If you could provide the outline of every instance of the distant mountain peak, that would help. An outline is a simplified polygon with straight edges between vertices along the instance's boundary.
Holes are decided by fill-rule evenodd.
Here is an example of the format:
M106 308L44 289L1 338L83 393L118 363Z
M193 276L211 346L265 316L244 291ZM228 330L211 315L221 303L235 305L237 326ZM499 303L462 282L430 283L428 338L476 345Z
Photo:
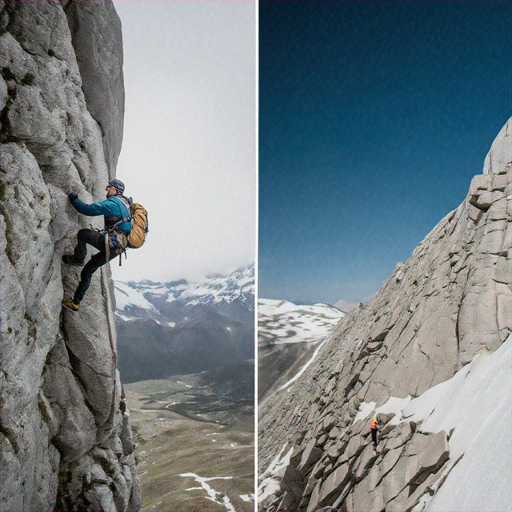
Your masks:
M148 280L124 282L114 281L116 301L116 312L118 319L125 321L134 319L149 318L166 325L196 316L205 308L210 308L219 313L228 315L238 319L247 318L254 313L255 275L254 265L247 267L238 267L226 275L217 274L192 283L184 279L162 282L156 282Z
M358 303L351 303L343 299L341 299L334 304L335 307L346 313L350 312L350 311L358 305Z

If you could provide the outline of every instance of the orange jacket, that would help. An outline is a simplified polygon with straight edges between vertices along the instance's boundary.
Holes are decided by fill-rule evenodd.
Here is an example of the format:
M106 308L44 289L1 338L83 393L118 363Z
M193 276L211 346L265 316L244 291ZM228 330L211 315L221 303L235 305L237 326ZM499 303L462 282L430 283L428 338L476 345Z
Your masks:
M378 420L375 418L372 423L371 425L371 429L377 430L378 429L377 424L378 424Z

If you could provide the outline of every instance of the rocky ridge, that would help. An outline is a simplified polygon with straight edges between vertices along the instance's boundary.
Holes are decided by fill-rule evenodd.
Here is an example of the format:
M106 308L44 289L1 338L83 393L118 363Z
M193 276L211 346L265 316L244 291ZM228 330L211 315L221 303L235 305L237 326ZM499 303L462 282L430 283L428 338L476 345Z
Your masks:
M490 360L495 352L502 362L502 379L495 381L490 371L479 385L482 392L479 403L491 402L497 406L486 413L492 422L499 422L507 433L491 444L504 443L495 461L504 470L493 474L500 492L497 497L484 490L482 510L499 510L510 505L510 458L506 450L510 429L510 364L505 364L510 350L511 312L511 152L509 120L494 142L484 164L484 173L473 178L466 201L441 221L415 250L407 262L398 264L372 301L351 311L328 336L315 362L293 386L268 397L259 409L260 508L267 510L295 510L392 511L429 510L429 504L445 485L453 490L457 466L467 462L460 499L456 506L464 507L464 493L469 496L471 487L479 488L477 467L484 464L483 455L460 444L470 420L482 422L482 418L466 418L466 425L454 420L443 428L428 426L440 398L425 406L424 414L412 417L407 411L407 403L427 402L430 392L442 396L452 378L461 386L471 372L477 375L480 360ZM376 413L384 421L383 440L376 451L371 444L369 424ZM496 435L495 430L487 427L479 441ZM453 510L437 503L435 510ZM466 409L458 410L462 418L469 414Z
M2 335L1 421L2 461L1 509L6 512L54 510L135 511L140 509L140 487L134 464L132 433L117 369L116 335L110 274L107 266L96 273L78 314L61 311L61 299L72 294L80 276L76 268L63 266L60 258L74 247L77 231L92 221L77 214L68 202L66 191L73 188L86 203L104 199L106 182L115 176L117 157L121 148L124 101L122 78L122 48L121 25L111 1L1 1L2 116L1 189L2 252L1 259L2 285L1 331ZM93 218L93 227L101 227L101 219Z

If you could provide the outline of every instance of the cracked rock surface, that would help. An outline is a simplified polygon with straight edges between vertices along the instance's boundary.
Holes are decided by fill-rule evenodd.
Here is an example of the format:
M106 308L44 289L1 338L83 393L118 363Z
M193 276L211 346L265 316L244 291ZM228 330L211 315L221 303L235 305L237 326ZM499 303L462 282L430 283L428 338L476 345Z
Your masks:
M40 511L135 511L140 509L140 487L135 468L131 432L117 367L116 337L109 270L106 266L96 273L78 313L62 312L60 300L71 295L79 280L79 269L62 265L61 256L73 250L78 230L87 226L101 227L101 219L80 217L68 202L66 190L75 190L86 203L104 199L106 182L115 175L115 166L121 145L124 99L122 80L122 47L120 23L111 1L67 1L45 0L34 2L1 0L2 113L1 190L2 255L1 322L2 339L1 414L2 467L1 510L7 512ZM102 44L108 50L99 55L97 49Z
M383 416L385 440L375 451L371 445L368 419L354 422L359 406L364 402L381 406L393 397L401 399L416 397L450 378L479 354L491 353L500 348L510 335L512 326L511 255L511 153L509 120L496 139L485 161L484 173L473 177L465 202L445 217L417 247L407 262L398 264L371 302L360 305L343 318L326 339L316 359L290 389L276 392L264 400L259 409L259 473L264 476L276 455L293 447L295 452L280 475L279 490L265 495L261 508L267 510L293 510L402 511L411 510L425 493L434 494L457 461L450 458L449 433L442 431L435 433L422 432L415 422L393 423L390 417Z

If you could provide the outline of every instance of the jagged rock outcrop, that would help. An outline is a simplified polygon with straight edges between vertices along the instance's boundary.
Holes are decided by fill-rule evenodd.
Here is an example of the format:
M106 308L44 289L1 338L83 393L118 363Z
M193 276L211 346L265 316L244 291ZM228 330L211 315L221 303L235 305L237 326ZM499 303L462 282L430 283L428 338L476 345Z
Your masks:
M79 216L70 205L65 192L73 188L87 203L104 199L106 181L115 174L115 163L121 146L123 106L121 25L111 1L1 1L2 114L1 188L2 256L1 321L2 341L1 418L2 462L1 510L7 512L60 510L133 511L140 509L140 487L135 469L129 417L123 400L117 365L116 337L110 275L107 267L96 273L78 314L61 311L61 299L71 295L79 280L79 270L61 265L61 256L74 247L77 231L92 221ZM103 44L107 50L100 58L94 50ZM92 225L101 228L101 219L93 218ZM102 109L109 122L94 113Z
M325 508L346 511L409 511L427 496L434 495L464 454L450 452L450 432L422 430L422 425L392 412L382 415L384 440L375 452L371 445L368 414L360 416L360 408L372 403L375 409L401 399L408 401L449 380L475 358L496 351L509 340L512 327L511 254L511 154L510 119L495 141L485 161L484 173L473 178L467 198L457 209L446 216L419 245L406 263L398 265L370 303L360 305L341 320L325 341L315 361L291 389L273 393L259 408L259 447L260 473L267 486L260 495L262 510L313 511ZM268 483L270 477L280 482L277 491ZM504 398L509 380L501 384Z

